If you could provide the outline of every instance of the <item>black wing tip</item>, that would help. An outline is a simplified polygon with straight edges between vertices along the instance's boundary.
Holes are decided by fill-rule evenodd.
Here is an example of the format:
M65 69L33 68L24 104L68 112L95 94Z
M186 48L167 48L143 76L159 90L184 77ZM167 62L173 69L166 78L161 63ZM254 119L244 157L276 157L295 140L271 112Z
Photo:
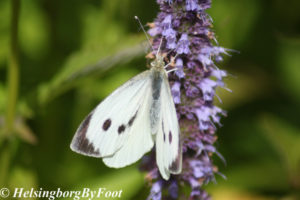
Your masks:
M70 145L71 150L77 153L79 153L88 156L97 157L101 157L101 155L98 149L96 150L93 144L89 142L89 140L87 138L77 137L77 133Z
M101 157L101 155L98 149L96 150L93 144L93 143L90 142L86 136L86 135L90 121L91 118L93 114L93 110L83 121L76 132L74 137L71 143L70 147L73 151L84 155L96 157Z
M172 163L170 167L169 168L170 172L173 174L177 174L181 173L182 167L182 163L181 165L182 161L181 156L178 156Z

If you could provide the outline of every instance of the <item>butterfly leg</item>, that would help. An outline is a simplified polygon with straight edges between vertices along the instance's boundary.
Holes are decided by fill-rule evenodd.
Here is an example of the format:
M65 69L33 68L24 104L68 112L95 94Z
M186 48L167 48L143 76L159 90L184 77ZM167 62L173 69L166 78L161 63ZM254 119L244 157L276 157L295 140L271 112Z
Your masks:
M178 53L173 57L172 57L170 62L166 65L164 66L165 70L170 64L174 62L178 55Z
M174 68L172 69L167 71L167 73L168 73L178 70L178 68Z

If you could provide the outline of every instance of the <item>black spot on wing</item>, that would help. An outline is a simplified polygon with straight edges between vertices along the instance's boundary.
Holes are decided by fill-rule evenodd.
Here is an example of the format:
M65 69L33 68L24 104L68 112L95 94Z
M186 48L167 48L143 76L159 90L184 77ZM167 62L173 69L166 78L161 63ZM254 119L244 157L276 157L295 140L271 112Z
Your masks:
M106 131L110 128L111 124L111 119L106 119L102 126L102 128L105 132Z
M119 126L118 130L118 134L120 134L125 131L125 125L121 124L123 125Z
M172 141L172 133L173 132L169 131L169 142L171 145Z
M163 137L164 143L166 139L164 128L164 122L162 120L162 125Z
M77 151L81 152L88 155L100 157L100 153L99 150L95 150L94 146L86 137L86 135L90 121L91 118L93 114L93 112L87 116L81 124L72 142L72 148Z
M128 123L129 128L131 125L132 127L133 122L134 122L138 112L138 109L135 114L133 115L135 116L132 116Z

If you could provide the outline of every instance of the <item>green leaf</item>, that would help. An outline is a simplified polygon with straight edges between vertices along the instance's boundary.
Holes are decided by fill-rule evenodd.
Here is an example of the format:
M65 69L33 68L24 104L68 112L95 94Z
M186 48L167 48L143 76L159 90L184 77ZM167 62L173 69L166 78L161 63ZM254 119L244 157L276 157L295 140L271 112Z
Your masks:
M248 66L248 68L252 70L247 70L243 72L239 71L232 71L229 73L234 74L234 77L230 76L225 79L225 83L227 88L233 91L229 92L222 88L217 88L217 94L223 102L221 103L216 97L214 103L219 106L227 110L232 109L256 100L268 94L273 92L273 86L270 81L271 77L269 76L259 68L256 66Z
M234 48L239 45L245 40L246 40L251 32L251 28L255 25L256 20L260 11L260 5L259 1L254 0L250 1L246 1L232 0L228 1L216 0L212 2L212 8L208 10L209 14L214 18L215 32L223 36L219 38L218 37L219 43L228 48ZM248 10L245 12L245 8Z
M102 55L94 56L97 54L97 50L84 50L70 57L62 71L58 74L48 83L46 83L39 87L38 92L38 96L40 104L44 104L50 101L57 96L66 91L74 87L83 80L104 72L117 65L120 65L128 62L136 57L140 56L144 54L142 50L143 48L140 44L135 46L126 48L119 51L113 54L106 56L100 56Z
M300 60L300 39L292 38L282 38L281 36L280 41L278 61L280 67L279 69L279 73L278 73L281 78L281 83L282 81L281 87L290 93L290 95L293 99L297 99L298 103L300 99L300 70L299 66Z
M300 144L300 130L290 124L279 118L269 114L265 114L261 116L261 127L263 128L265 135L270 142L281 157L283 165L286 169L288 174L289 174L290 184L297 188L300 188Z
M30 107L28 105L25 100L21 99L20 99L17 104L17 115L21 116L25 118L31 118L34 114L34 113ZM5 87L0 83L0 116L5 114L7 103L7 92ZM0 125L1 127L1 122Z
M255 162L250 162L237 165L232 167L226 172L225 172L227 179L225 180L219 177L217 177L219 187L233 187L240 190L275 190L280 190L280 191L289 189L287 182L287 176L282 172L282 168L276 161L268 159L263 160L265 161ZM212 191L215 189L216 185L210 184L208 189Z
M35 172L30 169L26 169L18 166L15 166L12 170L10 174L9 185L12 188L24 188L24 190L29 190L32 188L37 188L38 184L37 183L37 176Z
M75 190L83 190L83 188L89 188L89 189L98 191L100 187L101 188L106 188L106 191L118 191L122 190L121 195L121 199L132 199L132 198L143 186L144 182L143 175L137 170L136 166L133 166L129 167L115 170L112 172L104 176L100 176L82 183L78 184L74 189ZM116 199L114 198L103 198L105 194L105 192L103 193L100 199Z
M37 60L46 55L50 45L50 38L49 34L51 29L47 23L47 17L43 11L40 7L40 2L36 1L23 1L22 4L20 14L19 30L20 34L19 33L20 47L26 55L33 60Z
M117 65L123 64L135 58L144 54L144 48L142 45L138 45L145 37L127 34L122 24L108 17L106 12L99 7L85 5L81 10L80 14L82 21L82 37L77 39L82 41L80 49L69 56L59 72L58 71L50 82L45 83L38 88L38 99L41 104L46 103L58 95L74 87L85 78L90 78L98 74L98 75Z

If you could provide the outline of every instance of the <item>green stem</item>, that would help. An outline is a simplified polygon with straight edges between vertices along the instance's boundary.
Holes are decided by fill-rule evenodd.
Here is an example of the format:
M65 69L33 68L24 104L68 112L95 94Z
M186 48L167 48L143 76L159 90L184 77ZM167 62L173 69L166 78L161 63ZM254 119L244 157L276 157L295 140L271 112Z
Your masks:
M7 72L8 72L7 77L7 106L4 133L0 139L0 144L3 149L0 156L1 156L0 163L1 161L0 170L0 186L3 187L7 182L8 174L10 165L10 161L13 155L12 148L14 146L12 137L8 137L13 134L14 130L14 126L16 111L16 107L18 95L19 77L19 70L18 47L18 27L20 8L20 0L12 0L11 3L11 21L10 44L10 49L9 64Z
M8 73L8 97L7 101L6 120L5 119L6 125L6 134L12 134L15 119L16 109L17 100L18 96L19 74L19 70L18 49L18 24L19 18L20 4L20 0L12 0L12 8L11 25L10 52L9 62Z
M1 164L0 169L0 177L1 175L0 182L0 188L7 187L6 182L7 184L8 173L9 169L10 157L11 157L10 152L11 148L10 147L8 144L3 144L4 146L3 150L0 154L1 154L0 161Z

